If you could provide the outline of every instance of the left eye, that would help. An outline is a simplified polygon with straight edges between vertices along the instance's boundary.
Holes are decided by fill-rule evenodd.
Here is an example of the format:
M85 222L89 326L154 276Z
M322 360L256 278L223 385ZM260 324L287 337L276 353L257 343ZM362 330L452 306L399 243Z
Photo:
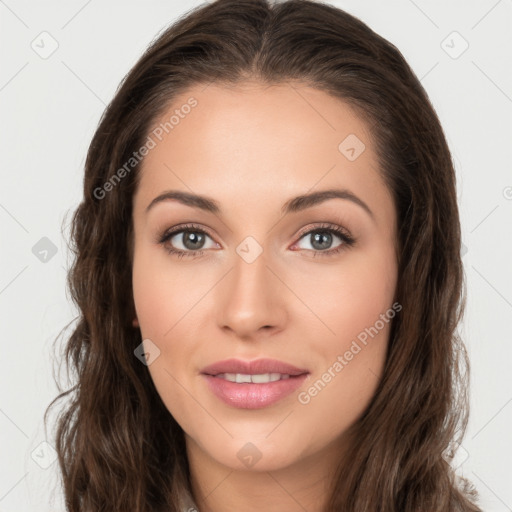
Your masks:
M341 234L337 234L333 229L320 229L312 230L304 234L299 240L309 240L312 247L300 247L308 250L324 251L336 248L343 244L345 240ZM331 246L333 242L333 236L339 239L340 243L334 247Z

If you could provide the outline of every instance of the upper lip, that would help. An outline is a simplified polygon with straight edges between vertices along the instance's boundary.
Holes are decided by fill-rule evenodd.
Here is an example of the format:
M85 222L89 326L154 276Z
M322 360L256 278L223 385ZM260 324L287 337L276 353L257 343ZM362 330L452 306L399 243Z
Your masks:
M226 373L255 375L271 373L276 373L292 375L299 375L309 373L308 370L299 368L290 364L274 359L259 359L251 361L247 361L236 359L227 359L209 365L202 369L201 373L214 376L220 374Z

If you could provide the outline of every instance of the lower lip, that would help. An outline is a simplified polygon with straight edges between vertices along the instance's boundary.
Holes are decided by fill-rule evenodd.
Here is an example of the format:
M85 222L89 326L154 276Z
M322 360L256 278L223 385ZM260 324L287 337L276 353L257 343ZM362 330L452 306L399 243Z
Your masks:
M297 376L290 376L290 378L273 382L257 384L253 383L235 383L221 378L203 374L211 391L220 399L227 404L234 407L246 409L260 409L271 405L288 396L301 386L308 374L304 374Z

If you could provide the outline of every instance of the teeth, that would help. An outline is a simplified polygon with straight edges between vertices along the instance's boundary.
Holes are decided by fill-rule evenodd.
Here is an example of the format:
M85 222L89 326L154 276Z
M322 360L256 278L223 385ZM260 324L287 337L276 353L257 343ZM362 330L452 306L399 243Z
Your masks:
M225 373L223 374L218 374L217 377L222 378L231 382L238 383L265 383L274 382L280 380L284 380L290 378L290 375L286 374L274 373L260 374L256 375L242 374Z
M251 381L251 375L237 374L235 376L235 382L238 383L250 383Z

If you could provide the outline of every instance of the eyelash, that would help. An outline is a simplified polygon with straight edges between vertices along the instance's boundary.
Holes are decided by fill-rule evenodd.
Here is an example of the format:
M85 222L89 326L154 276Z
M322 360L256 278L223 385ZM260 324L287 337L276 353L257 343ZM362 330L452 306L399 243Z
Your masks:
M343 243L333 249L321 251L306 249L313 252L313 257L322 256L333 256L354 245L356 241L347 231L340 227L332 224L322 223L322 224L300 234L299 240L308 235L319 232L326 232L334 234L340 238ZM177 227L165 232L159 239L158 243L162 245L169 254L177 256L178 258L189 257L201 257L207 249L185 251L176 249L166 243L170 238L179 233L191 232L204 234L210 237L209 233L197 225L193 224L188 224Z

